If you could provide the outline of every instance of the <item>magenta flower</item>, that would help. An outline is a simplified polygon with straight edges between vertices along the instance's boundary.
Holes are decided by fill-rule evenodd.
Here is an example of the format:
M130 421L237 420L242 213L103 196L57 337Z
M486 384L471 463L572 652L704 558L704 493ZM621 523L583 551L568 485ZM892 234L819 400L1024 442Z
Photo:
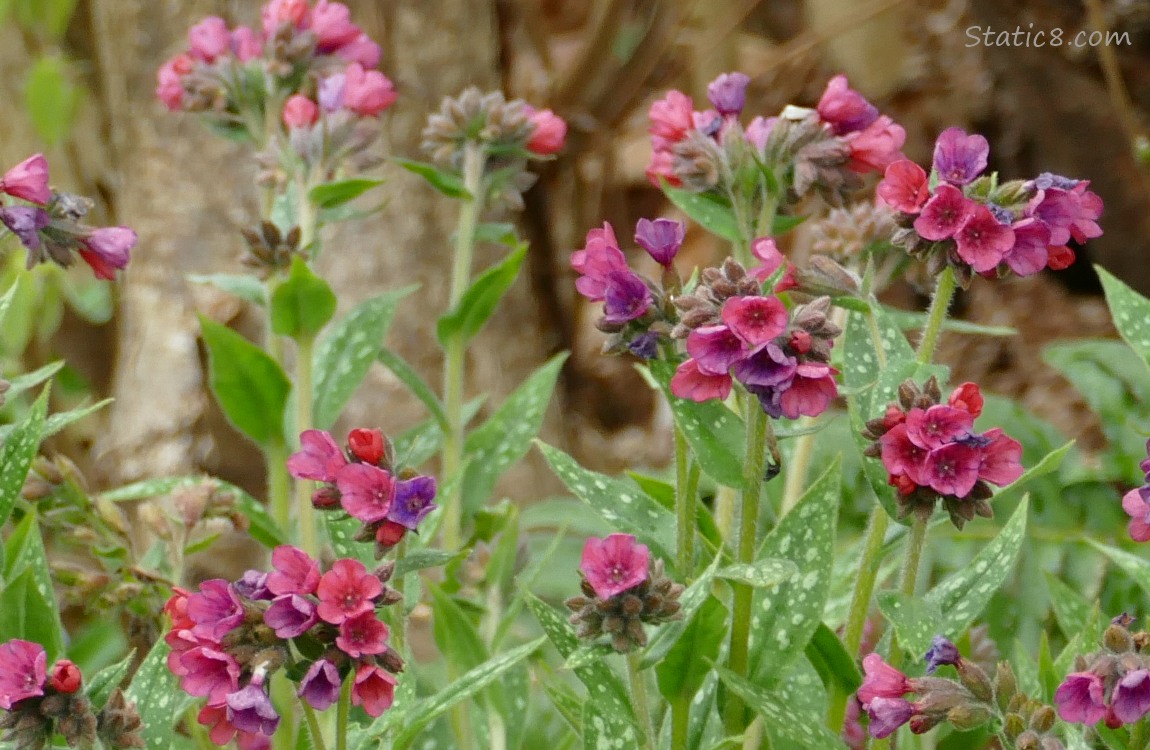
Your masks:
M604 302L604 321L611 324L621 325L640 318L649 310L653 300L651 292L641 277L629 271L613 271L607 275Z
M78 248L79 255L92 269L97 278L108 280L114 279L116 270L126 269L130 259L130 252L137 242L137 233L128 227L109 227L92 230L81 242Z
M357 665L351 693L352 704L356 706L362 706L369 716L378 717L392 705L394 700L394 693L397 682L396 678L388 672L375 665L366 663L361 663Z
M356 39L336 49L333 53L346 62L358 64L368 71L379 66L382 55L382 48L365 33L361 33Z
M1150 672L1145 669L1138 669L1128 673L1118 681L1113 693L1111 703L1111 709L1114 715L1125 724L1132 724L1143 718L1150 710Z
M186 652L178 659L184 673L180 675L181 688L190 695L207 698L210 705L222 705L229 694L237 689L241 668L234 658L220 650L206 646L200 646Z
M188 34L189 54L193 57L208 63L215 61L216 59L229 53L231 49L231 34L224 19L217 16L209 16L190 28Z
M857 699L864 707L868 706L877 698L900 698L911 690L907 676L902 672L886 663L879 653L870 653L863 660L864 678L860 687L857 692Z
M309 29L316 37L318 51L325 53L331 52L355 41L363 31L351 20L350 10L342 3L319 0L312 11Z
M881 448L881 461L891 476L904 475L919 486L927 483L923 479L922 469L927 454L926 450L914 444L908 437L906 424L899 424L883 434L879 441Z
M670 389L675 396L697 402L702 402L714 399L725 400L729 395L734 384L729 374L722 374L716 375L702 371L694 359L688 359L679 365L670 382Z
M862 130L849 133L844 137L849 149L849 160L846 167L850 170L860 174L872 172L882 172L893 163L904 158L901 151L906 139L905 128L895 123L890 117L883 115Z
M295 479L309 479L327 483L334 482L338 473L348 462L345 456L330 434L325 431L310 429L300 433L301 449L292 455L287 462L288 471Z
M34 203L42 205L46 204L52 199L52 193L48 186L49 174L47 162L43 154L38 153L29 157L7 171L0 180L0 192Z
M183 78L192 72L195 66L193 59L188 54L180 54L165 62L159 69L157 73L157 87L155 92L158 99L171 111L180 110L184 94Z
M316 593L320 600L318 611L319 617L326 622L337 625L352 617L374 611L374 600L382 591L382 585L378 577L368 572L363 564L357 560L346 558L336 561L320 580Z
M1003 260L1013 272L1020 276L1028 276L1037 273L1047 266L1049 259L1050 231L1046 224L1034 218L1025 218L1011 225L1014 235L1014 245L1006 254Z
M591 301L603 301L606 295L609 275L614 271L629 272L625 257L619 248L611 224L605 221L603 227L589 230L587 234L584 248L573 253L571 257L571 268L581 275L574 283L578 292Z
M763 346L784 333L788 322L788 313L782 302L777 297L750 296L752 297L730 297L725 301L721 310L722 319L728 328L752 350Z
M923 464L922 473L923 482L942 495L950 495L964 497L969 494L978 480L982 457L978 448L961 442L953 442L930 451Z
M264 613L263 618L266 625L273 629L277 637L284 639L288 639L297 637L308 631L318 620L316 605L308 598L295 594L286 594L276 598Z
M341 680L336 666L330 661L326 659L319 659L311 665L301 681L298 695L314 709L318 711L323 711L338 702L341 686Z
M274 734L278 726L280 718L262 685L254 681L240 690L226 696L227 720L239 731L262 734L269 737Z
M638 543L633 535L614 533L603 539L592 537L586 540L582 555L580 569L598 597L607 599L637 586L649 577L649 551L646 546Z
M263 50L263 40L252 28L245 26L239 26L231 31L231 50L239 62L246 63L260 56Z
M233 583L234 590L241 596L254 601L271 600L276 597L266 588L268 573L261 571L248 569L241 578Z
M974 418L980 417L984 404L984 399L977 384L969 381L961 384L953 390L947 401L949 406L966 411Z
M685 226L683 222L662 218L653 221L643 218L638 221L634 238L637 244L644 248L653 259L665 268L670 268L685 238Z
M271 556L273 569L268 575L265 584L268 590L273 594L279 596L290 594L307 595L315 592L320 581L320 571L318 563L302 550L290 545L280 545L274 549Z
M336 644L339 649L353 658L358 658L364 655L380 654L386 651L389 632L387 626L375 616L375 612L370 610L344 620L339 627L339 634L336 639Z
M567 124L562 118L553 113L550 109L536 110L530 108L529 118L534 127L526 144L527 150L539 156L546 156L556 154L563 148L567 131Z
M348 465L341 469L336 479L336 483L341 495L341 504L345 511L353 517L366 523L374 523L385 519L393 502L396 492L395 478L387 471L371 465L361 463Z
M755 354L737 363L734 367L734 374L740 382L749 387L788 387L793 380L798 366L796 358L788 355L774 342L770 342Z
M960 128L952 127L943 131L936 141L934 152L933 167L941 179L956 185L966 185L978 177L987 167L989 151L987 139L980 135L968 135Z
M883 179L876 188L876 194L882 201L895 210L912 215L919 213L929 197L929 187L927 174L920 166L912 161L904 159L890 164L885 171Z
M222 702L217 705L207 704L197 714L197 722L209 729L209 736L212 742L218 746L225 746L235 738L238 730L228 721L226 705ZM252 736L247 733L241 733L237 741L242 750L249 750L252 746L244 744L244 738Z
M1013 229L998 220L986 205L973 204L973 209L967 219L954 235L957 246L957 253L962 260L970 264L975 271L981 273L995 269L1013 247L1015 240Z
M748 144L752 145L757 152L761 154L765 151L767 140L774 126L779 121L777 117L765 118L761 116L755 116L747 126L745 130L745 138Z
M990 441L982 449L982 458L979 470L979 478L999 486L1005 486L1017 480L1024 472L1021 464L1022 446L1018 441L1008 436L999 428L992 428L981 437Z
M307 0L270 0L261 8L261 17L264 33L269 38L274 37L281 25L288 25L296 29L302 29L306 27L310 19Z
M0 708L11 711L15 704L26 699L44 695L43 688L47 674L47 655L43 647L39 644L19 639L14 639L0 645Z
M1128 527L1128 531L1133 541L1142 542L1150 540L1150 504L1142 496L1141 489L1132 489L1122 497L1122 508L1131 518Z
M684 139L694 127L693 114L693 103L690 97L677 90L669 90L664 99L658 100L651 105L648 115L650 121L649 132L652 138L652 143L656 151L664 150Z
M929 450L934 449L970 433L973 429L974 417L967 411L947 405L935 405L925 410L917 408L911 409L906 416L907 437L918 447Z
M436 480L429 476L420 476L397 482L395 497L386 519L414 531L420 522L437 507L434 502L437 492Z
M693 358L701 372L712 375L726 375L734 364L746 358L748 353L745 343L726 325L703 326L690 332L686 342L687 353Z
M1070 673L1055 692L1054 701L1060 717L1065 721L1072 723L1096 724L1107 714L1107 708L1104 702L1104 683L1100 676L1091 672Z
M934 195L926 203L914 223L914 228L919 235L928 240L937 241L951 238L961 228L972 213L976 204L966 198L960 190L950 185L943 184L938 187Z
M187 614L195 624L192 630L195 635L218 641L242 623L245 615L244 606L230 583L222 579L212 579L202 582L199 592L187 596Z
M319 116L319 109L316 103L307 97L299 94L295 94L287 99L284 105L282 116L284 124L290 129L309 127L317 121Z
M344 71L344 82L342 96L342 106L362 116L376 116L395 102L398 96L391 81L379 71L367 70L359 63L350 63Z
M867 710L870 720L868 731L872 737L878 739L888 737L909 721L916 713L914 705L901 698L891 698L877 697L870 702Z
M49 224L51 217L44 209L37 206L12 205L0 207L0 220L20 241L28 250L35 251L39 250L42 244L39 232Z
M708 85L707 90L708 99L721 116L738 116L742 111L745 105L747 87L750 81L749 75L739 72L721 74Z
M830 80L816 108L821 120L830 125L833 132L839 136L867 128L879 118L879 111L860 94L849 87L848 78L844 75L837 75Z
M790 386L782 391L780 398L780 409L782 416L792 420L803 416L815 417L823 413L837 396L837 388L834 378L834 370L827 365L816 362L807 362L796 366L795 376Z

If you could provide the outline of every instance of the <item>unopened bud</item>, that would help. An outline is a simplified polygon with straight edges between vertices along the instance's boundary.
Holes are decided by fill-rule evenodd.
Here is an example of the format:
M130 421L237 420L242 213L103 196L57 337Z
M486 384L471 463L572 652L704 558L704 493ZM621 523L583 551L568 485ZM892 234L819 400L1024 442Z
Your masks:
M404 669L404 661L397 651L389 647L386 651L377 657L381 666L388 671L396 674L401 673Z
M984 670L971 660L965 659L959 659L955 665L961 682L978 700L987 703L993 701L993 692L989 678Z
M953 707L947 714L947 719L958 731L967 731L978 727L986 723L991 717L990 711L985 707L975 703Z
M41 476L49 483L57 485L63 483L64 478L56 463L43 456L37 456L32 463L32 470Z
M128 536L128 526L125 517L117 504L103 498L98 498L95 502L96 509L102 520L118 534L122 536Z
M140 518L144 525L161 539L168 540L172 539L172 530L167 516L162 509L154 503L149 502L141 505L138 512Z
M49 497L53 492L55 487L41 477L36 475L30 475L25 481L20 493L22 498L30 502L35 502Z
M348 442L349 449L354 457L363 462L378 466L384 456L384 439L382 431L377 429L356 428L349 433Z
M1122 625L1112 624L1105 629L1103 636L1103 643L1106 649L1115 654L1124 654L1133 651L1134 647L1134 641L1128 629Z
M396 564L394 560L390 560L378 566L373 573L382 583L386 583L391 580L392 576L394 575Z
M52 688L58 692L68 694L75 693L82 685L82 675L78 667L68 659L61 659L53 666L49 682Z
M390 606L398 603L402 601L404 597L403 593L391 587L385 586L382 590L379 596L375 600L377 605L382 606Z
M1015 741L1016 750L1041 750L1040 739L1039 735L1031 731L1026 731L1017 737Z
M1055 723L1056 717L1056 712L1052 707L1044 705L1036 709L1032 715L1030 721L1030 728L1041 734L1051 731Z
M196 525L202 518L209 502L210 488L201 485L179 488L172 493L171 498L173 506L187 528Z
M997 705L1001 711L1006 711L1011 700L1017 692L1017 681L1009 662L1001 661L997 663L994 688Z
M1026 729L1026 723L1022 717L1016 713L1007 713L1004 720L1003 729L1008 738L1017 739Z
M336 487L329 485L325 485L318 488L312 495L311 500L313 507L319 510L327 510L336 509L341 507L341 494Z
M1047 735L1042 738L1040 744L1041 750L1066 750L1064 745L1061 740L1056 737L1051 735Z

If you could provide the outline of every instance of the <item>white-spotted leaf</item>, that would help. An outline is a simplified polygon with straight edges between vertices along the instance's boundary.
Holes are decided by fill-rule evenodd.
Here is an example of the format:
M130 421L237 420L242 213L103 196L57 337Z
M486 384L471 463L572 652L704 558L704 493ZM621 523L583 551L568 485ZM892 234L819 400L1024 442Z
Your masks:
M720 679L754 711L763 717L765 724L772 728L772 734L778 739L780 747L808 750L841 750L845 747L842 741L826 727L821 716L802 710L788 702L780 699L773 694L722 667L717 667Z
M893 626L903 649L920 658L928 649L934 636L940 634L939 627L944 618L936 605L927 599L908 596L898 591L880 591L876 597L880 611Z
M1095 269L1102 284L1115 327L1129 346L1135 350L1150 367L1150 300L1140 294L1101 267L1096 265Z
M142 732L146 743L147 750L170 750L176 718L197 700L179 688L177 680L167 666L167 658L170 648L164 640L160 639L155 644L135 674L125 694L127 699L136 703L143 726Z
M48 389L45 390L36 401L26 417L11 430L0 447L0 527L6 522L17 500L41 441L47 411Z
M746 564L736 564L725 567L718 572L718 577L743 583L758 588L763 588L777 584L796 576L798 568L793 561L785 559L765 558Z

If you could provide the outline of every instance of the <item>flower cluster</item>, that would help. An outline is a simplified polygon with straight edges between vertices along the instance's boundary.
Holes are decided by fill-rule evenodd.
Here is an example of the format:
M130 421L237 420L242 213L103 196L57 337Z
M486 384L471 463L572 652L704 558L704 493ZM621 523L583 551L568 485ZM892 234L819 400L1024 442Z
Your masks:
M313 506L321 510L342 510L364 524L357 537L358 541L375 541L377 559L399 542L408 531L416 531L421 521L437 507L434 503L437 487L434 477L419 475L409 470L396 472L391 444L380 430L358 428L349 433L346 451L341 449L327 431L308 430L301 433L301 450L292 455L286 464L292 477L324 483L313 494Z
M674 89L652 105L649 112L652 158L646 174L657 187L662 182L699 192L716 189L724 193L745 182L744 177L764 168L790 187L794 199L815 190L835 200L841 192L859 187L858 175L881 171L900 157L906 131L849 87L846 76L833 77L815 109L788 106L778 117L754 117L745 128L739 123L750 79L742 73L725 73L708 86L708 99L714 109L695 111L692 98Z
M974 429L974 421L982 412L983 398L976 383L964 383L954 390L945 404L941 403L941 393L936 379L931 377L921 389L910 379L898 387L899 403L889 404L884 415L866 423L863 435L874 443L864 452L869 457L880 458L888 473L888 483L897 488L900 513L904 517L914 512L925 518L932 514L937 500L941 499L953 522L959 529L975 516L992 517L992 510L988 501L993 494L989 485L1006 486L1022 475L1021 444L997 428L978 434Z
M639 219L633 239L663 267L662 283L658 284L629 269L610 222L588 232L584 248L571 254L571 267L580 275L575 284L580 294L592 301L604 303L603 314L596 326L610 336L604 347L605 352L627 351L643 359L651 359L657 356L660 343L666 341L677 316L669 301L681 288L681 281L672 264L684 240L685 225L681 222L660 218L655 220Z
M916 163L903 159L890 165L877 189L878 198L898 212L901 229L895 232L893 242L927 263L929 272L936 273L950 263L965 286L973 273L991 276L1012 273L1022 276L1033 275L1044 268L1063 269L1074 263L1075 253L1067 246L1071 239L1079 243L1103 234L1097 222L1103 210L1102 198L1088 190L1089 182L1044 173L1031 180L998 184L996 175L982 176L988 164L989 146L985 137L953 127L942 132L936 142L930 176Z
M1150 456L1141 462L1139 468L1144 472L1144 482L1142 486L1132 490L1125 494L1122 499L1123 510L1131 517L1127 530L1134 541L1143 542L1150 540ZM1148 440L1146 448L1150 455L1150 440Z
M1150 641L1150 633L1130 633L1128 626L1134 619L1126 614L1115 619L1103 634L1102 649L1096 653L1077 657L1074 673L1068 674L1055 693L1054 699L1059 715L1064 721L1093 725L1103 720L1110 729L1138 722L1150 712L1150 661L1144 652L1145 644Z
M113 690L103 706L97 710L83 690L83 677L78 667L68 659L60 659L48 670L46 650L39 644L24 640L14 639L0 645L0 708L4 712L0 719L0 741L11 744L18 750L40 750L53 746L51 740L55 734L62 735L69 747L90 747L99 740L105 747L121 749L146 747L140 732L142 724L134 703L128 702L119 688Z
M685 587L666 577L661 559L651 562L648 548L640 543L631 535L616 533L602 539L591 537L585 543L580 568L583 595L569 599L564 603L573 612L569 621L577 627L577 637L591 642L607 635L613 648L620 653L627 653L648 644L644 624L659 624L682 618L681 606L678 600Z
M828 319L830 297L821 297L788 311L780 297L762 292L762 282L780 271L783 260L770 239L756 240L753 251L765 264L749 272L730 258L719 268L705 268L693 293L676 298L674 303L683 315L673 334L685 338L689 358L679 365L670 385L674 395L700 402L716 398L725 399L729 394L736 379L758 398L764 411L773 418L820 415L837 396L836 370L829 365L831 349L841 329ZM785 275L776 291L792 286Z
M137 235L132 229L125 227L96 228L81 223L93 204L83 197L50 189L48 164L43 154L35 154L9 170L0 179L0 193L24 202L9 204L0 203L0 222L18 238L27 251L27 265L29 269L40 263L51 261L66 269L74 263L74 252L89 265L98 278L111 280L117 271L127 267L131 252L137 241Z
M395 567L390 563L370 573L360 561L339 558L322 574L318 563L300 549L285 545L273 549L271 572L250 570L234 583L219 578L203 582L195 593L178 588L165 607L173 622L165 638L171 649L167 664L187 694L208 699L197 720L210 728L211 741L223 746L238 735L243 747L268 747L280 719L268 696L268 675L287 664L287 675L298 687L298 695L314 709L323 711L338 701L343 680L352 679L351 701L377 717L390 707L403 661L389 645L389 631L376 609L400 601L403 596L386 585Z

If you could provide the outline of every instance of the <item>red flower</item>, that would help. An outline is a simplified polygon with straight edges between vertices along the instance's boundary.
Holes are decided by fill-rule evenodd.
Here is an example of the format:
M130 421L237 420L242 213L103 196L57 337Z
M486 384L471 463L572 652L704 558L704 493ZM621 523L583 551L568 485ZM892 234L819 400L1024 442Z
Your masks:
M382 430L376 429L356 428L349 433L348 442L351 453L358 459L363 462L374 465L378 465L384 456L385 448Z
M374 600L382 591L382 585L378 577L368 572L363 564L356 560L344 558L336 561L320 580L316 593L320 600L318 614L326 622L338 625L348 619L374 610Z
M375 665L366 663L357 664L351 695L353 705L363 707L366 713L373 717L378 717L392 705L394 700L394 692L397 682L396 678L390 673Z

